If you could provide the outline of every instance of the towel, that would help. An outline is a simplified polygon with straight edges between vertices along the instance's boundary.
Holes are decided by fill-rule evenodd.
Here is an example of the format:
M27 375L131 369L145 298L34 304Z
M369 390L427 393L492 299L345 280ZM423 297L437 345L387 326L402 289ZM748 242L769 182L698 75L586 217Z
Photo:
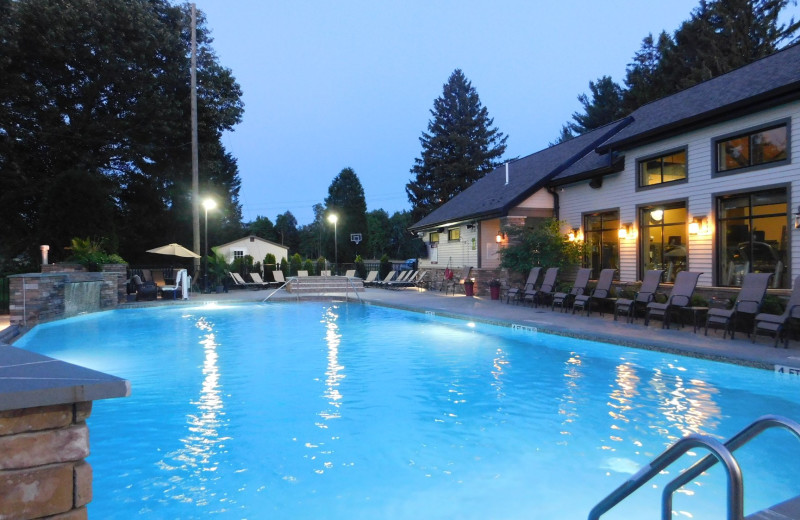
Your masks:
M181 292L181 297L184 301L188 299L188 292L189 284L187 270L185 269L178 270L175 282L179 288Z

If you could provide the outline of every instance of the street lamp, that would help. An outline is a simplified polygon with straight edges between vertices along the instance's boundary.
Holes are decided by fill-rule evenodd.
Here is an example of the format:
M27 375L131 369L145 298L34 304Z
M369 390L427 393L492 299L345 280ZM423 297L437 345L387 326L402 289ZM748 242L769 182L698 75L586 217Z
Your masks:
M204 292L207 293L208 291L208 210L216 208L216 203L213 199L207 198L202 203L205 210L205 265L204 288Z
M328 221L334 224L334 231L335 253L335 259L334 266L338 265L338 256L337 233L337 226L338 218L336 214L330 214L328 217Z

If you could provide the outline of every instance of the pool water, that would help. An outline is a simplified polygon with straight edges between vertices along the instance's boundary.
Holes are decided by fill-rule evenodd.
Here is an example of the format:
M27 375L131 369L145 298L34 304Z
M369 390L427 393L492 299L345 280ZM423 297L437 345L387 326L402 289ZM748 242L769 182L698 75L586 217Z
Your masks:
M695 431L726 439L763 414L774 413L800 419L800 383L767 371L372 306L316 302L123 310L94 314L38 326L16 345L131 380L131 397L96 402L89 421L95 494L89 509L91 518L375 519L580 519L601 499L676 440ZM745 478L745 511L749 513L800 494L799 443L785 431L767 432L737 453ZM718 466L679 492L674 500L676 518L723 518L725 513L723 472ZM706 452L696 451L603 518L657 518L662 485Z

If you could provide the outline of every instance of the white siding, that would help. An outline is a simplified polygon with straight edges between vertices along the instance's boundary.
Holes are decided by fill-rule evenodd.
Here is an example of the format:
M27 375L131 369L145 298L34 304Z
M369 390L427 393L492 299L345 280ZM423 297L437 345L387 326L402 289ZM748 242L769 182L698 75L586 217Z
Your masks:
M547 209L553 209L554 206L553 197L546 189L540 189L519 204L516 208L534 209L538 209L542 208ZM514 210L509 211L510 216L515 214Z
M478 225L473 225L469 230L466 225L445 228L444 231L439 233L439 241L437 249L438 263L434 265L440 267L444 267L448 265L452 268L468 266L473 267L477 267L478 254ZM448 230L456 228L460 229L460 240L448 241ZM432 267L430 254L428 259L422 259L420 262L420 267ZM426 233L424 239L427 243L430 234Z
M251 243L249 236L231 243L214 248L218 253L224 256L227 262L232 262L234 257L234 251L243 251L244 255L249 255L253 257L253 261L263 263L266 254L271 253L276 257L278 264L283 257L288 259L287 254L288 248L270 243L257 238Z
M560 218L568 222L570 227L582 226L582 213L619 208L621 223L634 223L634 237L638 237L636 206L678 200L687 200L687 219L708 218L709 235L689 235L688 254L689 269L703 272L698 285L711 286L714 271L713 258L713 240L715 236L714 200L716 195L742 190L754 190L767 186L790 185L789 213L795 213L800 203L800 102L795 102L690 132L641 147L625 150L625 169L621 173L606 176L600 189L591 189L586 181L566 186L560 193ZM789 164L723 176L711 177L714 170L712 145L715 139L723 135L782 119L790 117L791 159ZM688 183L636 191L636 171L637 159L682 147L688 147ZM620 278L624 281L636 280L637 274L637 255L638 239L621 239L620 248ZM800 231L789 225L791 263L790 276L800 275Z

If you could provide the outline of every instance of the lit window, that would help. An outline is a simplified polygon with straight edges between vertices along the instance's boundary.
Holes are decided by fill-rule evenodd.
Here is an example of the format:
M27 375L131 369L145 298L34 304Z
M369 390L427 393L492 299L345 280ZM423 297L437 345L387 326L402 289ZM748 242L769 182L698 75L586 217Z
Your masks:
M440 239L439 234L438 232L431 232L429 236L429 242L432 243L438 243Z
M639 186L644 187L686 180L687 176L687 154L686 149L659 156L640 160L638 164L639 176Z
M717 172L724 172L758 165L787 160L788 156L787 149L787 126L784 124L779 126L755 131L725 139L717 142Z
M460 239L460 228L456 228L448 230L448 240L451 241L459 241Z

